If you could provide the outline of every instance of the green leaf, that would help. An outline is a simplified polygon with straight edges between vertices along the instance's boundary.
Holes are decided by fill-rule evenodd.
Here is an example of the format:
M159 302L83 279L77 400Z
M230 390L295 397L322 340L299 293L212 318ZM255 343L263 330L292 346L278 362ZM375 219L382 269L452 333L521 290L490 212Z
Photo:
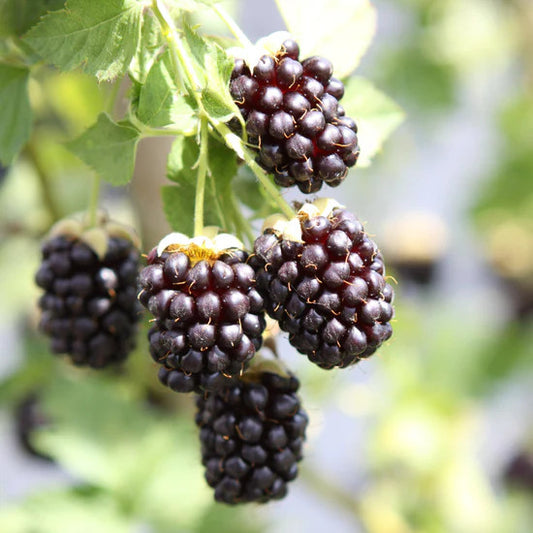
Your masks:
M205 80L205 57L212 52L211 51L213 45L205 39L189 25L184 23L183 26L183 34L185 38L185 42L189 48L190 54L196 65L196 70L203 74Z
M164 210L168 221L172 229L192 236L197 173L196 164L199 154L199 146L195 137L184 138L180 136L173 144L169 157L167 168L167 177L179 185L163 187L162 193ZM208 169L209 173L205 192L204 205L204 225L215 225L227 230L231 230L231 220L229 216L233 210L231 182L237 172L237 165L234 152L210 137L208 149Z
M196 165L199 154L199 146L195 138L191 139L182 137L178 137L174 142L170 151L167 164L167 178L175 182L182 184L194 185L196 181L196 170L192 168Z
M194 231L194 216L195 194L195 187L186 184L181 186L163 186L161 190L164 211L167 220L172 230L192 236Z
M358 128L358 135L361 154L358 163L360 167L368 166L374 156L378 152L389 135L401 124L405 116L403 111L395 102L378 90L366 79L358 77L348 79L345 85L345 94L342 101L347 116L351 116L356 121Z
M142 4L134 0L69 0L65 9L51 13L43 18L26 36L25 41L31 46L47 61L64 70L70 70L81 66L87 72L94 75L100 80L110 80L125 73L136 51L140 37Z
M380 84L391 88L394 92L394 96L419 111L424 108L424 112L445 109L453 105L456 99L456 75L455 66L446 62L439 56L432 53L423 39L421 43L403 42L385 55L380 63L379 72L376 73Z
M173 524L175 531L189 530L212 499L212 493L205 484L198 455L197 432L191 419L173 416L165 418L134 398L117 376L111 376L104 382L104 377L74 372L67 378L59 378L43 392L43 411L53 424L38 433L35 442L38 448L55 458L63 468L74 474L77 478L99 489L111 493L127 516L155 523ZM51 531L71 531L73 528L59 528ZM163 531L158 526L153 531Z
M221 122L227 122L235 113L233 100L230 105L224 95L209 87L202 91L202 103L207 114L212 118Z
M6 166L10 164L13 158L18 152L29 137L31 129L32 117L28 93L28 87L29 69L0 64L0 100L2 104L0 108L0 161Z
M128 183L132 178L134 167L136 146L139 139L139 131L128 125L116 124L107 114L102 113L95 124L85 131L81 136L67 144L67 148L93 169L106 181L114 185L123 185Z
M236 509L235 506L222 506L215 503L210 506L206 511L195 529L195 533L260 533L265 530L264 520L257 514L250 516L251 509Z
M208 162L209 170L219 190L222 191L226 190L231 187L231 183L237 172L237 161L234 151L228 148L223 144L217 141L213 138L210 137L208 151Z
M226 54L226 52L216 44L213 44L210 51L205 57L205 69L207 77L207 86L202 93L202 102L206 111L211 117L225 123L234 115L240 115L239 110L234 102L229 90L229 83L234 64L234 60Z
M197 129L198 122L194 114L194 110L189 106L184 97L179 95L177 86L174 81L172 63L168 50L152 66L146 79L145 84L141 87L140 92L137 113L138 118L144 123L150 126L157 127L170 125L179 130L185 135L192 135Z
M500 119L499 130L503 133L504 140L499 151L498 165L493 171L489 179L485 180L479 191L478 197L473 207L473 211L481 228L486 232L496 224L500 224L505 220L511 220L520 218L531 221L533 217L533 189L531 185L531 177L533 173L533 158L531 154L531 134L533 130L533 97L527 93L519 95L505 106Z
M196 71L203 73L202 99L202 103L208 115L213 119L221 122L225 122L235 115L241 115L229 91L229 82L234 62L220 46L203 38L188 25L184 25L184 34L187 45L196 64Z
M12 533L52 533L74 531L78 533L92 533L96 531L103 533L126 533L131 532L134 526L127 517L118 507L117 502L108 495L96 494L90 497L82 496L71 490L54 492L43 491L18 505L3 508L0 512L0 530Z
M217 224L226 231L232 231L231 223L235 227L236 216L235 209L238 208L233 198L232 181L235 177L237 173L237 160L234 152L223 144L210 137L208 149L208 191L207 198L210 203L206 204L207 208L212 210L218 220Z
M142 20L141 33L137 49L129 68L129 73L132 78L139 83L144 83L149 71L159 52L164 45L164 39L161 32L160 24L154 14L149 9L143 13Z
M347 76L356 68L371 42L375 34L376 28L376 12L369 0L331 0L325 3L321 0L275 0L288 29L298 42L303 57L318 55L326 57L333 63L335 69L334 75L339 78Z
M13 35L19 37L27 31L47 12L57 10L63 7L65 0L0 0L0 36L9 36Z
M59 359L45 356L49 352L48 340L41 335L26 330L22 338L23 342L24 354L19 366L14 372L0 379L0 405L15 406L37 390L41 390L49 384L59 370L58 367L63 363ZM31 298L35 301L38 296L32 290ZM33 276L38 266L33 263ZM19 298L26 298L25 294L19 294ZM2 254L9 253L4 247ZM19 282L14 286L19 287Z

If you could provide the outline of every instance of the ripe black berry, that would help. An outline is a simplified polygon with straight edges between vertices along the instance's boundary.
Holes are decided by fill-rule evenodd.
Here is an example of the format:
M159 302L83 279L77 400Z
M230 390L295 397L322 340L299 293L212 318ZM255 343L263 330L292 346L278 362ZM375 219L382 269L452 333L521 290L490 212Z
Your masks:
M297 463L302 459L302 450L308 418L296 394L299 386L298 380L292 376L282 376L275 373L262 371L248 373L224 391L198 396L196 422L200 429L202 462L206 469L205 476L209 485L214 488L214 496L217 501L229 504L252 502L266 503L271 500L283 498L287 493L287 483L295 479L298 472Z
M275 55L263 55L251 69L241 58L236 60L229 88L246 121L246 127L250 143L257 146L258 162L265 170L273 174L276 183L285 188L296 184L303 193L317 192L325 182L331 186L338 186L346 176L349 167L355 165L359 152L357 137L357 128L353 120L344 116L344 110L338 104L344 93L343 83L332 76L333 68L329 60L315 56L300 62L298 45L291 39L285 41Z
M267 228L255 241L254 254L250 260L257 273L257 288L264 298L267 313L279 322L281 329L288 332L290 343L322 368L345 367L371 355L392 333L390 322L393 316L393 290L384 278L385 270L382 256L374 242L365 234L362 226L355 216L331 200L320 200L312 204L305 204L298 213L299 229L295 235L293 225L285 225L285 231L278 218L276 230Z
M212 240L204 239L200 242L179 236L187 241L178 246L163 247L159 252L150 253L148 265L140 274L140 301L156 319L149 334L150 350L153 359L161 365L159 376L162 383L179 392L211 390L227 386L233 378L241 373L261 345L265 323L262 298L255 289L255 272L246 262L248 255L235 245L233 237L231 248L217 248L216 240L225 236L221 235Z
M43 261L35 277L37 284L45 291L38 302L42 312L39 328L51 338L51 351L68 354L74 364L98 368L124 360L135 345L135 325L138 319L139 309L136 298L136 281L139 262L139 251L123 230L115 236L112 230L100 232L98 241L105 246L105 251L99 255L84 236L81 225L72 226L70 222L65 223L70 227L63 233L61 223L50 238L42 244Z

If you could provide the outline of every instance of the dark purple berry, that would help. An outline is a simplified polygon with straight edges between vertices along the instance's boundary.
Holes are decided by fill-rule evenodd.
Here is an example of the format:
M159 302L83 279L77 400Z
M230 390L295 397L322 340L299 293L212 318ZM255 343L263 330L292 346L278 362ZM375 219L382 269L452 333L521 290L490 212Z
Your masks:
M325 58L317 56L313 56L303 61L302 65L306 73L314 77L323 84L326 85L328 82L333 72L333 66L330 61Z
M289 113L298 119L305 115L305 113L311 109L311 105L309 101L305 96L298 92L289 92L284 95L283 108Z
M288 57L284 57L279 63L276 72L277 81L280 86L284 88L293 88L298 82L303 73L303 67L301 63Z
M245 262L248 254L236 249L216 254L207 248L199 255L208 256L212 253L217 257L196 260L194 248L183 247L183 251L166 252L149 257L149 264L141 273L141 294L149 297L140 299L156 320L149 333L150 349L153 359L163 366L159 374L161 382L178 392L213 390L231 385L233 378L242 372L261 345L262 333L265 327L263 299L256 290L255 270ZM161 284L155 272L169 273Z
M258 109L264 112L268 113L272 113L280 109L283 101L283 95L282 91L278 88L273 86L266 86L258 90L256 101Z
M51 338L51 352L67 354L75 365L86 365L99 368L124 360L135 345L135 336L139 310L136 298L136 281L140 254L130 239L109 236L107 251L103 257L99 257L86 243L71 235L60 235L47 240L43 245L43 262L36 276L36 283L46 291L39 301L42 314L39 328ZM162 270L148 270L142 279L146 286L161 287L163 283ZM145 298L145 304L165 308L166 302L151 301L148 293Z
M315 55L300 62L298 45L292 40L286 40L276 54L263 56L252 69L248 68L241 59L236 60L230 83L230 91L245 120L249 143L258 154L257 161L262 168L273 175L274 182L281 187L297 186L305 195L319 191L324 183L334 187L339 185L347 176L347 168L356 164L359 152L356 124L345 113L339 102L345 92L342 82L332 76L333 68L329 60Z
M365 234L359 221L345 209L336 206L327 216L308 216L305 210L301 211L299 217L301 232L301 252L297 256L269 263L268 257L272 255L272 250L286 248L291 241L268 229L256 241L251 261L261 282L257 287L265 301L266 310L272 318L277 319L282 330L289 332L289 342L313 362L324 368L345 367L371 355L393 333L389 322L393 317L392 297L393 293L391 286L385 282L383 259L376 246Z
M231 387L219 392L211 392L198 396L196 422L200 429L200 438L203 464L206 468L205 475L207 483L214 488L215 500L228 504L254 502L263 503L284 497L287 491L287 483L296 478L298 470L297 463L302 457L301 450L305 435L308 419L296 394L299 384L296 378L266 373L253 373L249 376L235 382Z
M311 156L313 152L313 144L310 139L299 134L295 134L285 142L285 147L286 151L290 158L298 160L304 160Z
M284 111L278 111L271 116L269 124L269 134L273 137L277 139L285 139L291 136L295 129L295 123L293 117L288 113Z
M276 65L274 58L268 55L263 55L259 60L259 61L253 70L253 76L258 82L265 83L269 83L274 80Z
M339 101L341 100L344 94L344 86L342 82L336 78L332 77L329 81L326 87L326 93L331 95Z
M302 134L310 138L316 137L324 128L326 124L325 118L323 113L317 110L313 110L305 114L298 122L298 131Z

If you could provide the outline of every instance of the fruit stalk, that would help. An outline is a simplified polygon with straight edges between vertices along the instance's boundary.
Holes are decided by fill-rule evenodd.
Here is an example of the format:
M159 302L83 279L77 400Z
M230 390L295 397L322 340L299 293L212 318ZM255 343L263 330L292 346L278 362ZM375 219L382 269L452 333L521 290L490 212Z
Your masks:
M204 225L204 206L205 190L208 161L208 126L207 119L203 117L200 124L200 149L198 163L198 168L196 189L195 196L194 227L194 235L198 236L202 234Z
M161 0L153 0L152 9L160 23L162 28L163 34L172 53L183 69L183 71L192 89L192 95L195 99L198 106L198 114L202 117L206 117L212 126L221 136L228 147L235 150L235 147L230 140L236 136L226 125L210 117L206 112L201 100L200 94L196 89L201 86L198 76L178 35L173 22L164 4ZM254 174L283 213L287 216L292 217L294 213L292 209L279 192L275 185L272 184L266 175L255 162L254 156L244 145L239 151L238 155L243 158Z

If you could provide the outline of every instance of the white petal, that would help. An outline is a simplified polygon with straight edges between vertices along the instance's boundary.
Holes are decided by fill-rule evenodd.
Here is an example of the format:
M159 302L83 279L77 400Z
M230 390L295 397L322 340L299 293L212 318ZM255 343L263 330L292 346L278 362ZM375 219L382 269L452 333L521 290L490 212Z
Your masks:
M157 247L157 255L161 256L162 254L168 247L173 245L182 246L189 244L191 239L187 236L181 233L174 232L165 236L159 243Z

